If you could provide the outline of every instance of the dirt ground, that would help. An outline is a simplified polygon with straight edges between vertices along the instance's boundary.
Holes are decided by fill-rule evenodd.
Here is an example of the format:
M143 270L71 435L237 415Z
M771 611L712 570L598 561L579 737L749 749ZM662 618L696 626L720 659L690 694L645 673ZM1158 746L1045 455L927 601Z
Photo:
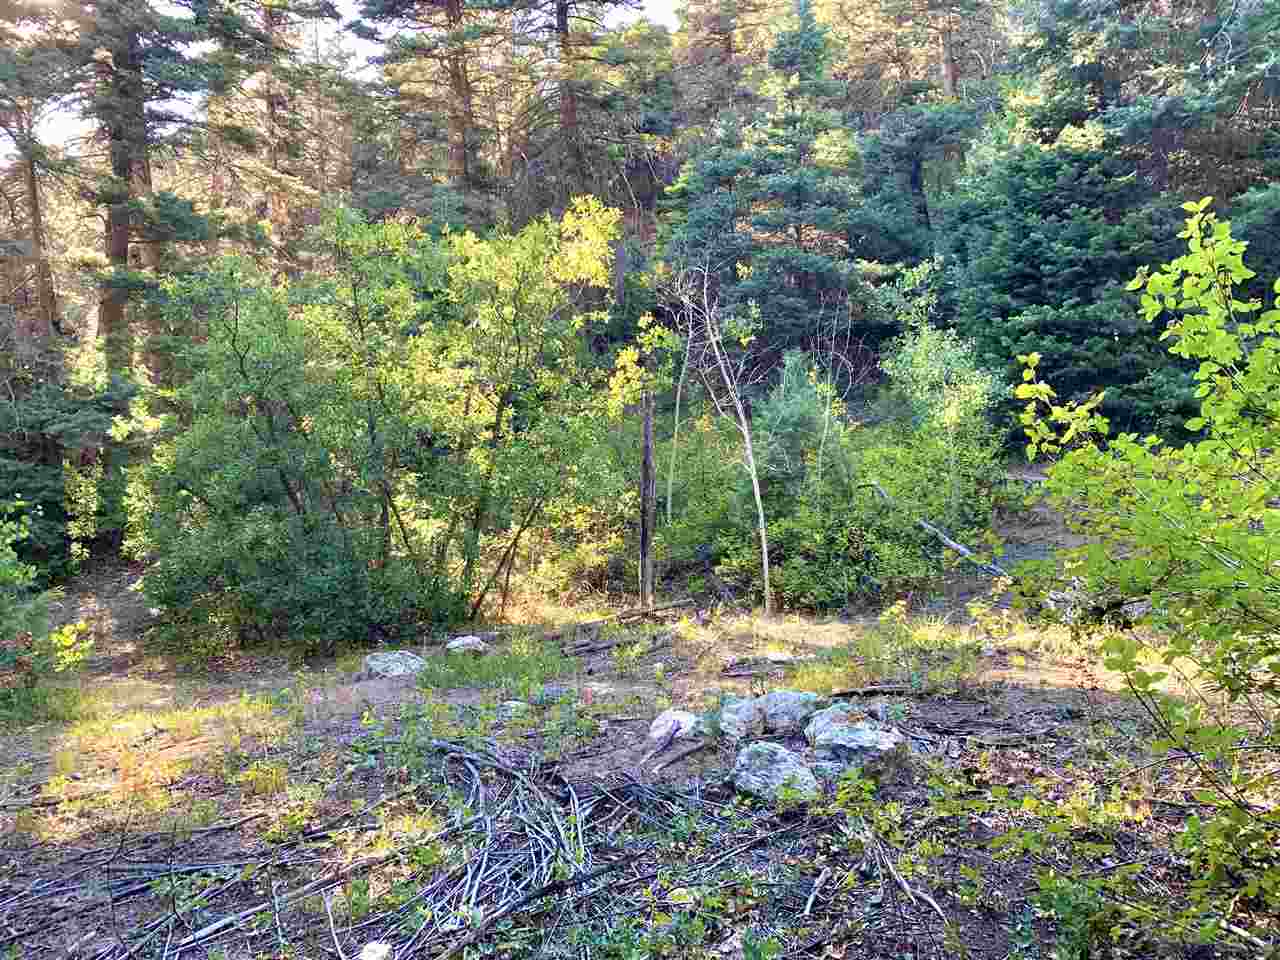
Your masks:
M763 618L681 609L665 620L610 627L603 645L552 680L569 690L560 703L538 706L524 722L493 718L495 703L514 697L519 682L427 688L405 679L359 679L359 656L306 664L273 654L240 655L198 669L175 654L158 655L142 640L153 619L135 588L140 570L120 566L71 584L57 617L90 622L97 646L80 680L93 713L79 723L15 732L0 755L0 956L132 957L354 957L378 929L405 931L398 889L424 874L393 850L428 850L387 831L423 830L447 796L470 794L467 811L487 796L575 811L567 824L597 823L605 838L583 855L601 857L614 848L641 851L633 878L582 903L600 950L572 956L807 957L977 957L1001 960L1051 955L1018 944L1050 941L1051 924L1030 906L1036 887L1033 859L1000 864L982 850L1009 822L996 812L939 820L932 808L937 770L979 792L1035 781L1066 803L1089 770L1139 767L1147 720L1089 652L1022 627L991 633L962 611L977 581L955 587L951 603L895 646L878 646L875 618ZM900 772L882 777L874 809L896 811L873 838L853 839L833 793L807 816L747 806L725 784L737 747L713 736L654 749L648 724L666 706L706 711L722 698L797 685L855 703L868 715L889 717L911 739L911 757ZM1130 857L1166 878L1177 871L1159 846L1185 814L1189 793L1158 770L1140 781L1152 799L1141 830L1125 828L1098 869ZM728 870L711 907L695 915L699 953L687 933L663 933L679 916L697 864ZM464 882L437 894L447 904L505 903L495 877L463 860ZM913 881L895 871L937 835L951 838ZM461 935L437 916L396 948L408 952L429 927L442 950ZM547 933L537 951L499 947L474 956L568 956ZM631 928L648 931L650 953L609 952ZM502 926L511 943L552 921L546 907L524 924ZM786 954L750 952L750 930L772 931ZM561 623L546 623L521 635L574 637ZM659 823L686 832L678 842L644 833ZM646 908L624 891L642 880L654 900ZM628 927L613 915L623 905L650 918ZM318 876L333 878L320 896L303 896ZM802 737L771 738L803 754ZM515 642L509 628L500 628L499 650ZM444 749L444 765L423 758ZM606 894L614 906L591 913Z

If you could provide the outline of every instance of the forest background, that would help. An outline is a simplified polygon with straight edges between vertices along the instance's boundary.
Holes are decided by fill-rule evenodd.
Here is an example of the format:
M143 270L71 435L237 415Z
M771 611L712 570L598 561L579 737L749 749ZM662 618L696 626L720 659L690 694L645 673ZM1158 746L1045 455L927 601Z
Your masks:
M330 4L7 4L0 85L6 259L0 478L17 555L55 580L92 555L120 552L153 562L146 589L178 627L237 644L274 637L329 650L343 637L393 637L413 624L472 616L519 582L562 594L619 583L651 597L655 555L663 578L699 589L727 583L766 602L814 610L892 598L936 578L943 552L920 518L967 539L988 526L1004 452L1022 443L1012 385L1026 355L1065 401L1106 391L1098 409L1113 430L1183 443L1195 437L1197 363L1170 353L1126 286L1138 270L1177 254L1183 202L1211 195L1262 278L1280 273L1280 204L1274 4L883 3L688 3L674 31L619 3L373 0L344 14ZM1266 288L1243 280L1241 303Z

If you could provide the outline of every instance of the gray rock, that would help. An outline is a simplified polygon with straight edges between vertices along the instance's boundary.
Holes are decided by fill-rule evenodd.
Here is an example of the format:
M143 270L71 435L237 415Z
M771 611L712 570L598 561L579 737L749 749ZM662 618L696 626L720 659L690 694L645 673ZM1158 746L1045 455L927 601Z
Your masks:
M423 658L407 651L386 651L369 654L364 658L361 675L364 679L405 677L415 675L425 668L426 662Z
M812 746L819 734L830 726L848 724L851 717L859 712L851 703L837 702L813 715L804 730L805 737Z
M543 685L541 689L531 696L530 702L537 706L546 706L561 701L567 697L577 699L576 690L572 687L561 684L548 683Z
M611 685L606 683L593 682L584 684L582 689L584 696L593 699L608 699L617 696L617 689Z
M756 742L745 747L739 752L733 770L733 780L737 790L774 801L785 786L805 799L815 799L819 794L819 786L814 774L798 755L777 744L766 742Z
M896 728L873 721L865 721L857 723L829 725L818 734L814 741L815 752L820 759L837 762L847 766L865 764L893 751L905 742L905 738Z
M499 704L496 711L496 719L501 722L507 722L527 716L530 712L531 708L528 703L518 700L508 700Z
M770 692L761 699L765 717L765 729L771 732L793 732L802 729L805 723L820 707L822 700L817 694L783 689Z
M707 734L706 725L701 717L688 711L669 709L660 714L652 721L649 731L649 739L660 742L672 736L674 729L674 739L685 739Z
M453 639L446 644L446 651L453 653L472 653L478 655L482 655L490 651L489 644L474 634Z
M720 730L728 738L735 741L763 733L765 724L765 713L761 698L749 698L730 701L724 704L720 710L719 721Z

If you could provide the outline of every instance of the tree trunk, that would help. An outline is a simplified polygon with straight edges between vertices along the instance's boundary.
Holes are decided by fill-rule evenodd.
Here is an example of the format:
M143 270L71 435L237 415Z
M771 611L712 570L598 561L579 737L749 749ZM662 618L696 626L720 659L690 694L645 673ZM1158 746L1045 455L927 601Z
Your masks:
M770 616L775 612L770 580L770 567L767 526L757 466L754 456L752 431L750 421L738 384L731 371L720 340L720 331L715 328L711 310L705 311L707 330L707 339L713 353L718 370L728 392L733 408L737 426L744 445L744 461L750 477L757 514L757 526L760 546L765 613Z
M924 185L923 156L919 153L915 153L910 158L911 167L910 174L910 187L913 199L918 215L927 229L932 231L932 227L927 196Z
M571 145L577 143L578 111L578 103L574 72L574 55L570 30L570 0L556 0L556 32L561 61L560 100L560 131L565 143Z
M33 144L28 144L24 158L23 169L27 200L31 249L37 275L38 313L38 328L30 331L34 337L46 338L51 335L56 325L56 301L52 275L44 243L43 217Z
M99 334L104 342L108 372L126 374L131 365L133 347L127 312L127 290L120 286L116 275L129 270L129 233L130 229L129 190L131 167L131 146L121 123L115 122L109 130L113 196L108 206L105 238L106 254L112 275L103 286L99 314Z
M473 114L472 94L466 67L465 54L458 37L463 27L461 0L446 0L446 13L451 36L449 42L451 49L447 56L447 68L452 100L449 110L448 131L448 169L451 182L456 186L465 186L469 179L469 164L470 136Z
M107 89L106 99L113 105L104 122L108 136L111 179L106 205L105 251L112 274L101 287L98 333L104 341L107 370L113 374L127 374L132 365L133 341L127 310L128 292L120 283L119 275L129 270L131 214L130 206L136 157L146 154L146 129L141 78L135 62L138 45L137 36L130 35L113 50L109 61L98 61L99 82Z
M684 384L687 374L689 361L693 338L691 334L686 340L686 347L680 375L676 387L673 425L672 446L668 472L666 498L666 518L669 525L672 521L672 506L676 459L677 452L681 402Z
M639 573L640 605L646 609L654 604L654 583L653 538L656 521L656 475L654 459L654 415L655 399L652 392L646 392L642 398L643 418L642 459L640 481L640 568Z
M940 66L943 96L948 99L955 99L957 95L958 71L954 53L954 38L949 17L939 33Z

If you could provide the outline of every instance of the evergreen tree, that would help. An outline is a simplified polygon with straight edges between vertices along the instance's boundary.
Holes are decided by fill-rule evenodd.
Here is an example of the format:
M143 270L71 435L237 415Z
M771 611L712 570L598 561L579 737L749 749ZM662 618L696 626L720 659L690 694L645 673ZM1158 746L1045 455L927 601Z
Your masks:
M942 208L938 244L947 261L955 323L961 334L973 340L986 364L1014 375L1017 355L1039 351L1062 396L1073 399L1107 389L1104 409L1117 430L1176 430L1191 410L1186 373L1171 363L1160 342L1160 331L1142 321L1123 286L1140 265L1168 257L1175 211L1157 202L1148 187L1131 175L1115 157L1097 151L1017 147L962 182L957 195Z
M674 264L709 267L718 279L726 303L736 312L758 307L768 346L779 354L789 346L806 345L834 311L842 310L849 283L848 263L853 258L848 215L857 198L858 155L855 145L830 104L843 90L829 75L831 52L826 30L816 22L809 0L797 0L795 27L780 35L770 55L772 112L761 123L740 128L730 117L719 139L689 163L671 192L666 258Z

